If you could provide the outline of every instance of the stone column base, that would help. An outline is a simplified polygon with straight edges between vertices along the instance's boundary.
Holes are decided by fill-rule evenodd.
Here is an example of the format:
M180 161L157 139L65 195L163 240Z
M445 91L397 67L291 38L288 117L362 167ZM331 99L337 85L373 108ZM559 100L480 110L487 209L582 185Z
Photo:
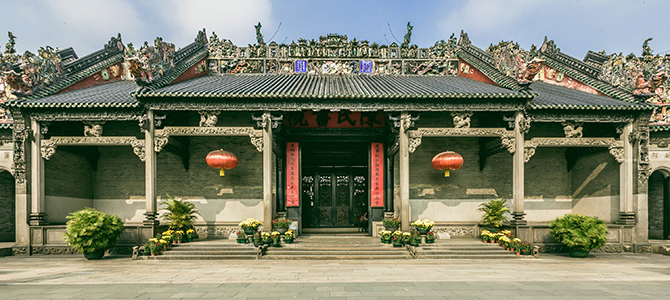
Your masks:
M31 213L30 215L30 219L29 224L32 226L41 226L46 225L48 224L45 219L47 215L43 212L39 212L41 213Z
M615 224L626 225L635 225L636 223L636 217L635 213L631 212L620 212L619 216L620 216L619 220L615 222L617 223Z
M526 225L528 221L524 220L524 216L527 215L523 212L515 212L511 214L513 215L513 220L510 221L510 224L513 225Z
M143 225L148 226L155 226L160 224L160 222L158 219L157 221L158 213L154 212L148 212L144 214L146 217L144 221L143 220Z

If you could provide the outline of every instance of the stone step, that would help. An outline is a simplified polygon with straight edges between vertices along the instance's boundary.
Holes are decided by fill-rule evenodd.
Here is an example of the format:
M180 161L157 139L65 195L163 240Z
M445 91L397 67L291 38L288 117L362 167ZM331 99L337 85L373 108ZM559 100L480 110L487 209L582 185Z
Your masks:
M345 260L378 259L410 259L412 258L407 252L403 255L398 254L388 255L367 255L363 254L359 255L321 255L317 254L297 255L284 255L268 254L262 257L262 259L287 260Z
M150 260L224 260L222 259L229 260L247 260L256 259L256 255L195 255L168 255L162 254L164 255L153 256L155 257L147 256L142 256L143 259Z
M419 254L417 259L515 259L531 257L533 256L518 256L510 254L511 255L483 255L485 254L477 255L457 255L459 254L451 255L425 255Z
M201 247L197 246L199 247L174 247L169 251L204 251L215 250L219 250L223 251L224 250L229 251L227 250L233 251L244 250L253 251L257 248L253 247Z
M309 246L309 247L305 246L301 247L289 247L282 245L282 247L269 247L268 250L275 249L280 249L283 251L385 251L404 250L404 247L399 248L387 247L313 247Z
M301 251L294 251L272 250L267 250L266 255L281 255L285 256L292 255L351 255L404 255L409 253L404 249L400 251L362 251L352 250L348 251L344 250L334 251L311 251L307 250Z
M504 250L485 251L479 250L456 251L451 250L437 251L420 251L420 250L416 252L420 255L449 255L453 254L466 255L479 255L483 254L490 255L513 255L514 253Z
M253 250L249 251L248 250L242 251L236 251L232 250L228 251L218 251L214 250L206 251L181 251L173 250L171 251L167 251L162 255L171 255L169 256L176 255L256 255L257 251Z

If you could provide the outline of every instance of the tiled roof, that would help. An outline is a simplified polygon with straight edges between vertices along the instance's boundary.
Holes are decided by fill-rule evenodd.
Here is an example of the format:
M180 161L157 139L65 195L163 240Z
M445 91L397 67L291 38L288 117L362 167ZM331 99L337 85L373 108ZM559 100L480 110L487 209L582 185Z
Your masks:
M9 129L13 127L13 123L6 123L2 122L4 123L0 123L0 129Z
M620 100L604 96L589 93L540 81L535 81L530 86L531 90L537 94L531 104L531 109L587 109L610 110L652 110L654 106L646 104L638 104Z
M32 100L21 99L5 102L5 106L10 107L48 107L69 108L92 107L137 107L138 103L136 99L129 94L137 88L137 86L134 81L127 81L124 80L91 87L67 92L53 95L38 99Z
M264 74L256 75L236 75L206 76L168 86L137 95L143 97L204 97L227 98L404 98L533 98L532 93L518 92L465 78L453 76L402 76L380 75L324 75L286 74L282 75Z
M492 54L481 49L471 44L466 32L461 32L459 43L459 46L456 52L458 58L462 59L476 68L483 73L490 79L502 87L516 91L520 91L523 89L514 78L507 76L495 67L495 60Z

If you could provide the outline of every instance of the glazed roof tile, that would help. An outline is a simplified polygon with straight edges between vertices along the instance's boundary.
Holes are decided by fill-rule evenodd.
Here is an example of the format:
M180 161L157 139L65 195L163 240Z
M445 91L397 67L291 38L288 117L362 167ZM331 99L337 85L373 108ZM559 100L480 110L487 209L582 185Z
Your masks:
M534 81L530 87L537 95L533 100L531 104L531 109L587 109L610 110L652 110L654 106L646 104L637 104L608 97L589 93L569 88L540 81Z
M533 93L519 92L465 78L453 76L415 76L375 75L323 75L289 74L280 75L264 74L256 75L234 75L206 76L175 84L151 91L139 93L137 97L204 97L227 98L390 98L533 98Z
M137 86L134 81L129 81L123 80L105 84L57 94L34 100L28 100L22 99L5 102L5 106L10 107L27 107L58 108L107 107L115 107L119 108L128 107L138 107L138 102L130 93L136 90Z

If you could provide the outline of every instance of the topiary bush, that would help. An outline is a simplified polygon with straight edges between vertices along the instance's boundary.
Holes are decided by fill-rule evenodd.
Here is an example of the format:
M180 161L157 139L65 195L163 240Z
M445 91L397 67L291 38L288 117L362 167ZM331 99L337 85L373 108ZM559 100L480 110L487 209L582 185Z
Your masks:
M567 246L570 251L583 251L588 252L603 246L606 242L608 234L606 223L596 217L586 216L578 214L567 214L562 217L555 220L549 223L552 237L557 241Z
M114 247L118 238L124 229L124 225L121 219L117 216L104 213L91 208L86 208L72 213L67 216L68 221L64 238L65 242L81 253L86 254L110 249Z

